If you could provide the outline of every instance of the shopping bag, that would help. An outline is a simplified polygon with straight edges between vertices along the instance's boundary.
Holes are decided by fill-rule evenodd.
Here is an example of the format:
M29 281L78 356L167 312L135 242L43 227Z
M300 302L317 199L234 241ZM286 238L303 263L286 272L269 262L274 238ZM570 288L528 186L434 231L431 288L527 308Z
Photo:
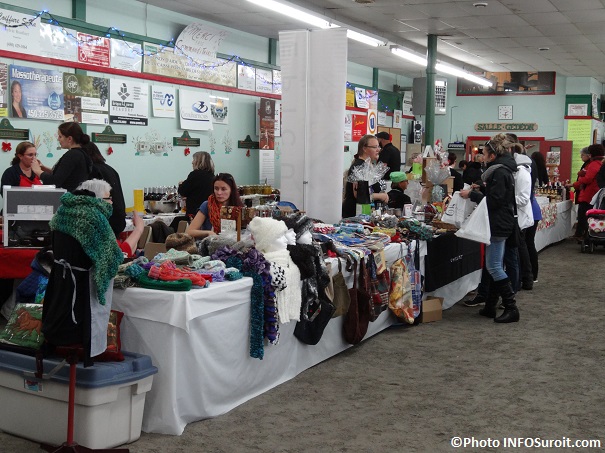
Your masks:
M461 227L464 221L473 211L476 205L477 204L468 199L461 197L459 191L456 191L453 195L448 205L441 218L442 222L454 225L459 228Z
M409 324L413 324L415 318L411 283L409 274L401 257L392 265L390 270L391 274L391 285L389 297L389 308L399 319L403 320Z
M370 313L370 321L374 321L379 317L381 313L387 309L389 301L390 281L390 273L386 270L381 273L378 272L373 255L368 255L369 276L369 280L371 300Z
M455 235L461 238L483 243L489 245L491 236L489 218L486 198L484 197L472 213L464 223L459 230L455 232Z
M325 289L326 295L332 302L335 308L335 310L331 317L337 317L345 315L348 311L351 300L342 270L340 259L337 259L339 270L330 280L329 286Z

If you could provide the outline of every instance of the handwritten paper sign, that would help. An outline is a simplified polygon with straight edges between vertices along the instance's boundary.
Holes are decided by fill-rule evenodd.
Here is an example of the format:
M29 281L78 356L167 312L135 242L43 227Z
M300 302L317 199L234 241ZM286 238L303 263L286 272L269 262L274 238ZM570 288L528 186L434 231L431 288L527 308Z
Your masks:
M216 54L219 46L222 41L227 35L227 31L217 29L201 23L192 23L183 30L177 39L175 47L183 52L183 53L201 61L206 61L217 62Z

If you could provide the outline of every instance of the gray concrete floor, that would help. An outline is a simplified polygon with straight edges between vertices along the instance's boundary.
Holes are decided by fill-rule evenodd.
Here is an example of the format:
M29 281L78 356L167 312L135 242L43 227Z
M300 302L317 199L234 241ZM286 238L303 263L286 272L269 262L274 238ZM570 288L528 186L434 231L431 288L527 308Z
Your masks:
M452 452L451 440L457 436L477 443L460 451L544 451L544 448L501 448L505 438L571 439L599 439L604 448L588 448L581 451L601 451L605 449L604 337L603 323L605 308L605 249L600 246L595 254L581 254L575 241L565 241L541 252L539 281L532 291L523 291L517 296L522 318L518 324L500 325L477 315L478 309L465 307L460 303L443 313L443 321L410 327L392 328L302 373L297 377L219 417L189 424L181 437L142 433L138 441L126 446L134 453L176 452ZM0 432L0 450L17 453L38 451L35 443ZM487 442L500 441L500 448L479 448L479 441ZM32 413L32 429L40 422ZM564 451L580 451L575 447Z

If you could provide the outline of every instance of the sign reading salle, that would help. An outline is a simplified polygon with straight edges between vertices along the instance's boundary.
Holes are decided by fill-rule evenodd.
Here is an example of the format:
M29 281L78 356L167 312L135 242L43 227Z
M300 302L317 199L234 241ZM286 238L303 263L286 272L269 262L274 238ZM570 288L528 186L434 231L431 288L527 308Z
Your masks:
M538 123L475 123L475 131L488 131L505 132L528 131L534 131L538 130Z

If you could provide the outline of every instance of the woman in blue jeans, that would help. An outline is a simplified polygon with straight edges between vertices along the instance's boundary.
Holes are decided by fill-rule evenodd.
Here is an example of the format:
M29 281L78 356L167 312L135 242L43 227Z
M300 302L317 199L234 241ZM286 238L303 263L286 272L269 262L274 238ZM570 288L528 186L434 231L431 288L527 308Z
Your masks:
M509 278L505 272L503 264L506 240L513 235L517 221L515 214L515 197L514 174L517 170L517 166L513 156L514 152L522 151L522 146L503 134L497 134L485 144L484 155L487 151L487 167L481 177L484 185L483 192L472 190L461 190L460 195L464 198L469 198L474 202L479 203L485 195L488 211L491 237L490 244L486 248L485 264L491 278L489 293L484 308L479 311L481 315L491 318L496 322L503 323L518 322L519 314L515 299L515 294ZM498 297L502 297L504 312L496 318L496 306Z

